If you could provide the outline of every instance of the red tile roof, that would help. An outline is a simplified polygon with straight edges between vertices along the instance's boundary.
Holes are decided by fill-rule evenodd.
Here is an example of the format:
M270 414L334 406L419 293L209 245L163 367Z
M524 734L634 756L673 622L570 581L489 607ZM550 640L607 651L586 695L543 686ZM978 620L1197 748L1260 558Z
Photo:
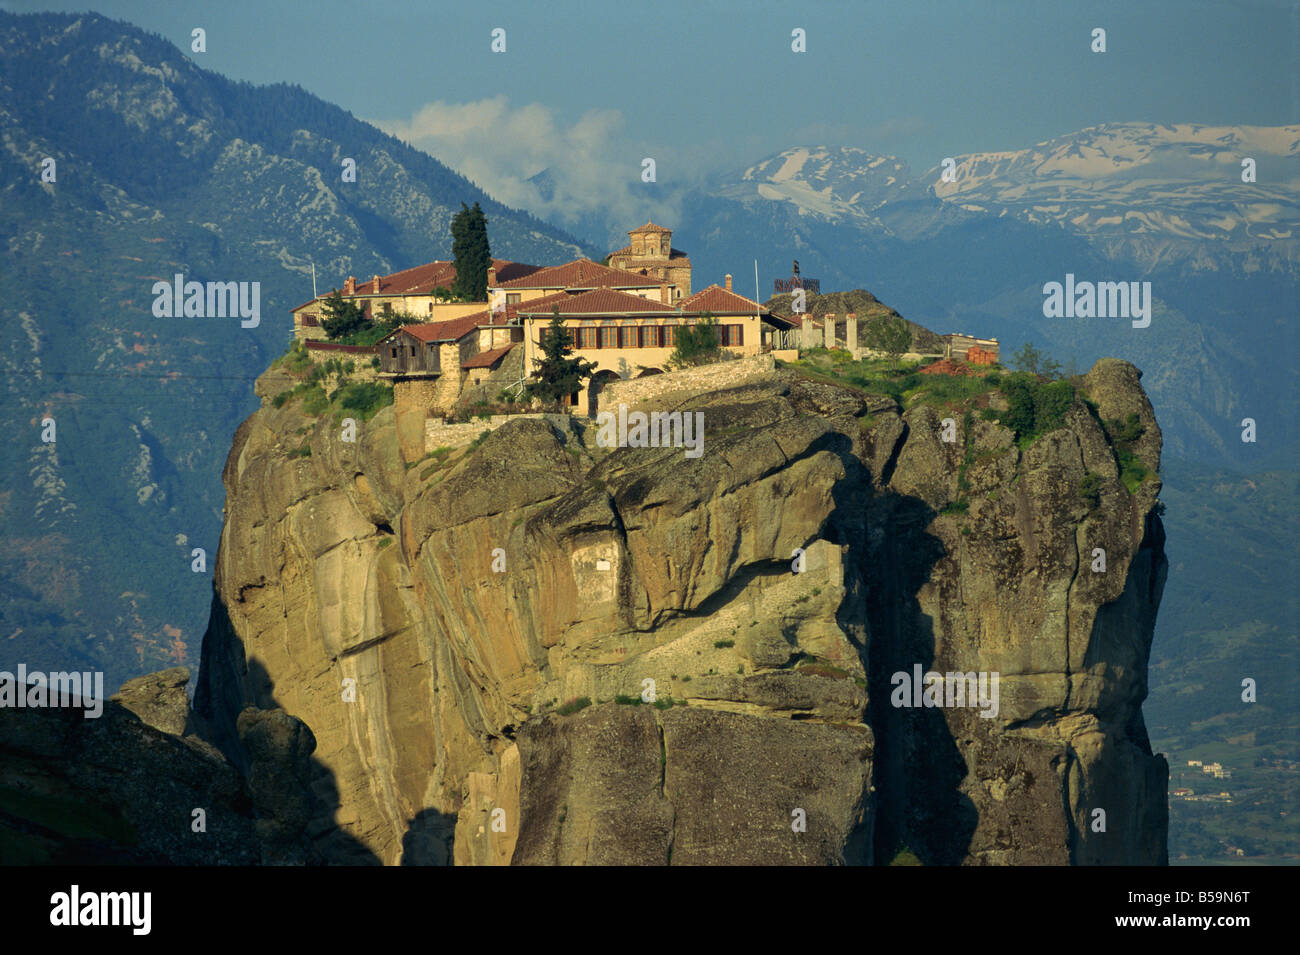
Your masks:
M734 315L750 315L768 311L759 306L756 302L714 284L696 293L679 303L682 309L686 311L710 312L715 314Z
M423 342L429 342L451 340L442 336L442 327L453 323L450 322L409 325L403 325L382 339L377 344L385 342L400 334L405 333Z
M456 278L456 269L453 261L437 261L380 277L380 295L427 294L435 287L440 286L450 288ZM497 271L498 282L503 275L517 279L541 270L542 267L493 258L492 265ZM359 283L356 295L374 294L372 282Z
M380 295L426 295L438 286L450 288L456 280L455 262L438 260L380 277ZM497 269L497 282L520 279L539 271L543 271L543 267L494 258L491 264ZM344 298L374 295L372 280L358 280L355 293ZM314 298L290 310L295 311L319 300Z
M671 233L672 230L666 228L655 224L652 222L647 222L645 225L637 229L629 230L629 235L639 233L653 232L654 233Z
M504 346L480 353L468 359L460 365L462 369L469 369L483 367L490 367L513 348L515 343L512 342Z
M559 314L565 316L639 313L680 314L678 308L614 289L600 288L565 297L549 296L545 299L526 303L516 306L517 313L526 316L549 316L553 306L558 306Z
M588 259L578 259L559 266L541 269L525 277L502 281L499 273L496 288L515 289L547 289L640 288L659 287L663 284L657 280L639 276L630 272L605 266Z
M502 311L494 313L488 310L479 311L454 319L445 321L404 325L398 331L404 330L421 341L430 342L436 341L443 342L458 341L477 328L487 326L503 326L514 320L520 309L535 306L545 310L549 314L550 305L572 297L563 291L522 305L509 305Z

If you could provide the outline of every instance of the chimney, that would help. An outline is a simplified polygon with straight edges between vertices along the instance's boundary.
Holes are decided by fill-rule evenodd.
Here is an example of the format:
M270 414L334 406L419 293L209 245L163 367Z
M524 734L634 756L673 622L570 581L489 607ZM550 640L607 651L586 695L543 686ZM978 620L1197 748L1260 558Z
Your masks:
M490 265L487 271L487 286L490 288L496 287L497 283L497 271L495 265Z
M373 275L373 293L378 294L380 290L380 275Z
M355 294L356 288L356 282L355 277L349 276L345 281L343 289L343 294L347 295L351 295Z
M732 291L732 275L728 273L725 276L725 290L729 292Z

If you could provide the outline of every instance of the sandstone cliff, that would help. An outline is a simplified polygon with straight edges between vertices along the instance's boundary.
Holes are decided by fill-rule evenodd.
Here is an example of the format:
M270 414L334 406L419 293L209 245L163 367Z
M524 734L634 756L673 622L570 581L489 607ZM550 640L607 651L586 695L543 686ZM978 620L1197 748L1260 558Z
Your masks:
M361 426L355 443L342 442L338 422L267 403L238 429L226 468L227 508L194 713L200 729L245 773L252 773L249 721L258 710L284 710L311 728L313 796L279 818L301 816L313 857L334 862L498 864L884 863L905 846L926 863L1164 863L1166 763L1151 753L1141 716L1148 651L1166 569L1154 479L1129 492L1100 422L1136 412L1145 428L1139 453L1153 471L1159 464L1160 433L1133 366L1107 359L1091 371L1066 423L1023 450L997 422L968 417L960 441L943 442L941 413L776 372L757 382L706 394L662 396L658 406L705 413L704 454L688 459L681 448L598 448L593 424L514 420L467 448L404 462L390 407ZM890 705L893 673L931 670L999 673L1000 705L993 719L974 708L901 708ZM1094 503L1078 492L1087 471L1102 478ZM1095 548L1105 549L1106 570L1095 573Z

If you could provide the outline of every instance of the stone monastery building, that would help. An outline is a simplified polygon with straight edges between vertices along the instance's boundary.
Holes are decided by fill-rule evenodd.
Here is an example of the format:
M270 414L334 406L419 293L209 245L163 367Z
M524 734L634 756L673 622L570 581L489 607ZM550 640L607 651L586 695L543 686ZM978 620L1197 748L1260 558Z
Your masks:
M519 369L516 378L532 374L545 330L557 312L574 342L574 353L597 366L589 387L571 397L570 403L584 408L603 382L665 372L677 330L711 314L717 321L723 350L741 357L772 349L776 333L794 326L731 289L731 276L692 294L690 258L671 246L672 231L651 222L628 233L631 244L610 254L607 266L584 258L546 268L494 258L488 272L487 302L455 303L442 300L434 290L451 288L456 272L451 262L435 262L360 283L350 276L341 290L344 297L360 304L374 321L397 314L414 318L370 348L349 348L379 357L380 376L397 382L418 383L431 413L450 411L467 386L477 384L509 362ZM342 347L324 344L320 297L293 309L295 336L314 350Z

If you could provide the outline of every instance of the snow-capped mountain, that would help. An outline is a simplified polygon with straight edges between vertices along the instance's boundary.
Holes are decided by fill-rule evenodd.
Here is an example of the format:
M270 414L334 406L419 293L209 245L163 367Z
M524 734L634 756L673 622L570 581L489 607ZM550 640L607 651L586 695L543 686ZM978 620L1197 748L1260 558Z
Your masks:
M1150 268L1171 256L1191 258L1206 268L1224 254L1254 254L1257 266L1293 269L1300 263L1300 126L1266 127L1222 127L1182 124L1121 123L1100 125L1013 152L975 153L957 157L947 182L939 165L921 177L934 195L969 212L1013 215L1025 222L1055 225L1098 242L1111 257L1132 257ZM1253 182L1242 181L1253 163Z
M803 221L861 228L883 236L914 237L980 217L1011 218L1034 226L1054 226L1091 242L1107 259L1129 260L1145 269L1180 263L1194 270L1217 269L1234 263L1244 271L1300 271L1300 127L1220 127L1186 124L1117 123L1099 125L1018 150L957 155L914 178L903 161L851 147L802 146L791 148L716 183L714 195L756 207L766 203L783 204ZM1254 182L1243 181L1243 160L1253 160Z
M820 278L823 289L866 288L910 319L941 332L965 330L1000 338L1009 352L1028 340L1084 367L1103 354L1129 358L1145 371L1144 383L1159 401L1167 448L1175 455L1236 462L1241 446L1232 429L1252 408L1292 406L1299 382L1294 323L1300 283L1300 126L1258 127L1123 123L1099 125L1016 150L958 155L916 175L900 160L849 147L797 146L715 180L685 201L677 232L695 267L698 282L757 265L764 296L798 258L804 276ZM1100 281L1151 280L1158 314L1149 330L1135 330L1128 324L1045 318L1042 287L1070 273ZM1255 182L1243 182L1243 159L1254 159Z
M893 157L878 156L853 147L796 147L769 158L745 170L737 182L721 184L717 195L738 200L765 200L791 203L803 213L836 222L856 220L865 226L882 226L875 213L887 204L925 196L924 187L912 179L906 163Z

